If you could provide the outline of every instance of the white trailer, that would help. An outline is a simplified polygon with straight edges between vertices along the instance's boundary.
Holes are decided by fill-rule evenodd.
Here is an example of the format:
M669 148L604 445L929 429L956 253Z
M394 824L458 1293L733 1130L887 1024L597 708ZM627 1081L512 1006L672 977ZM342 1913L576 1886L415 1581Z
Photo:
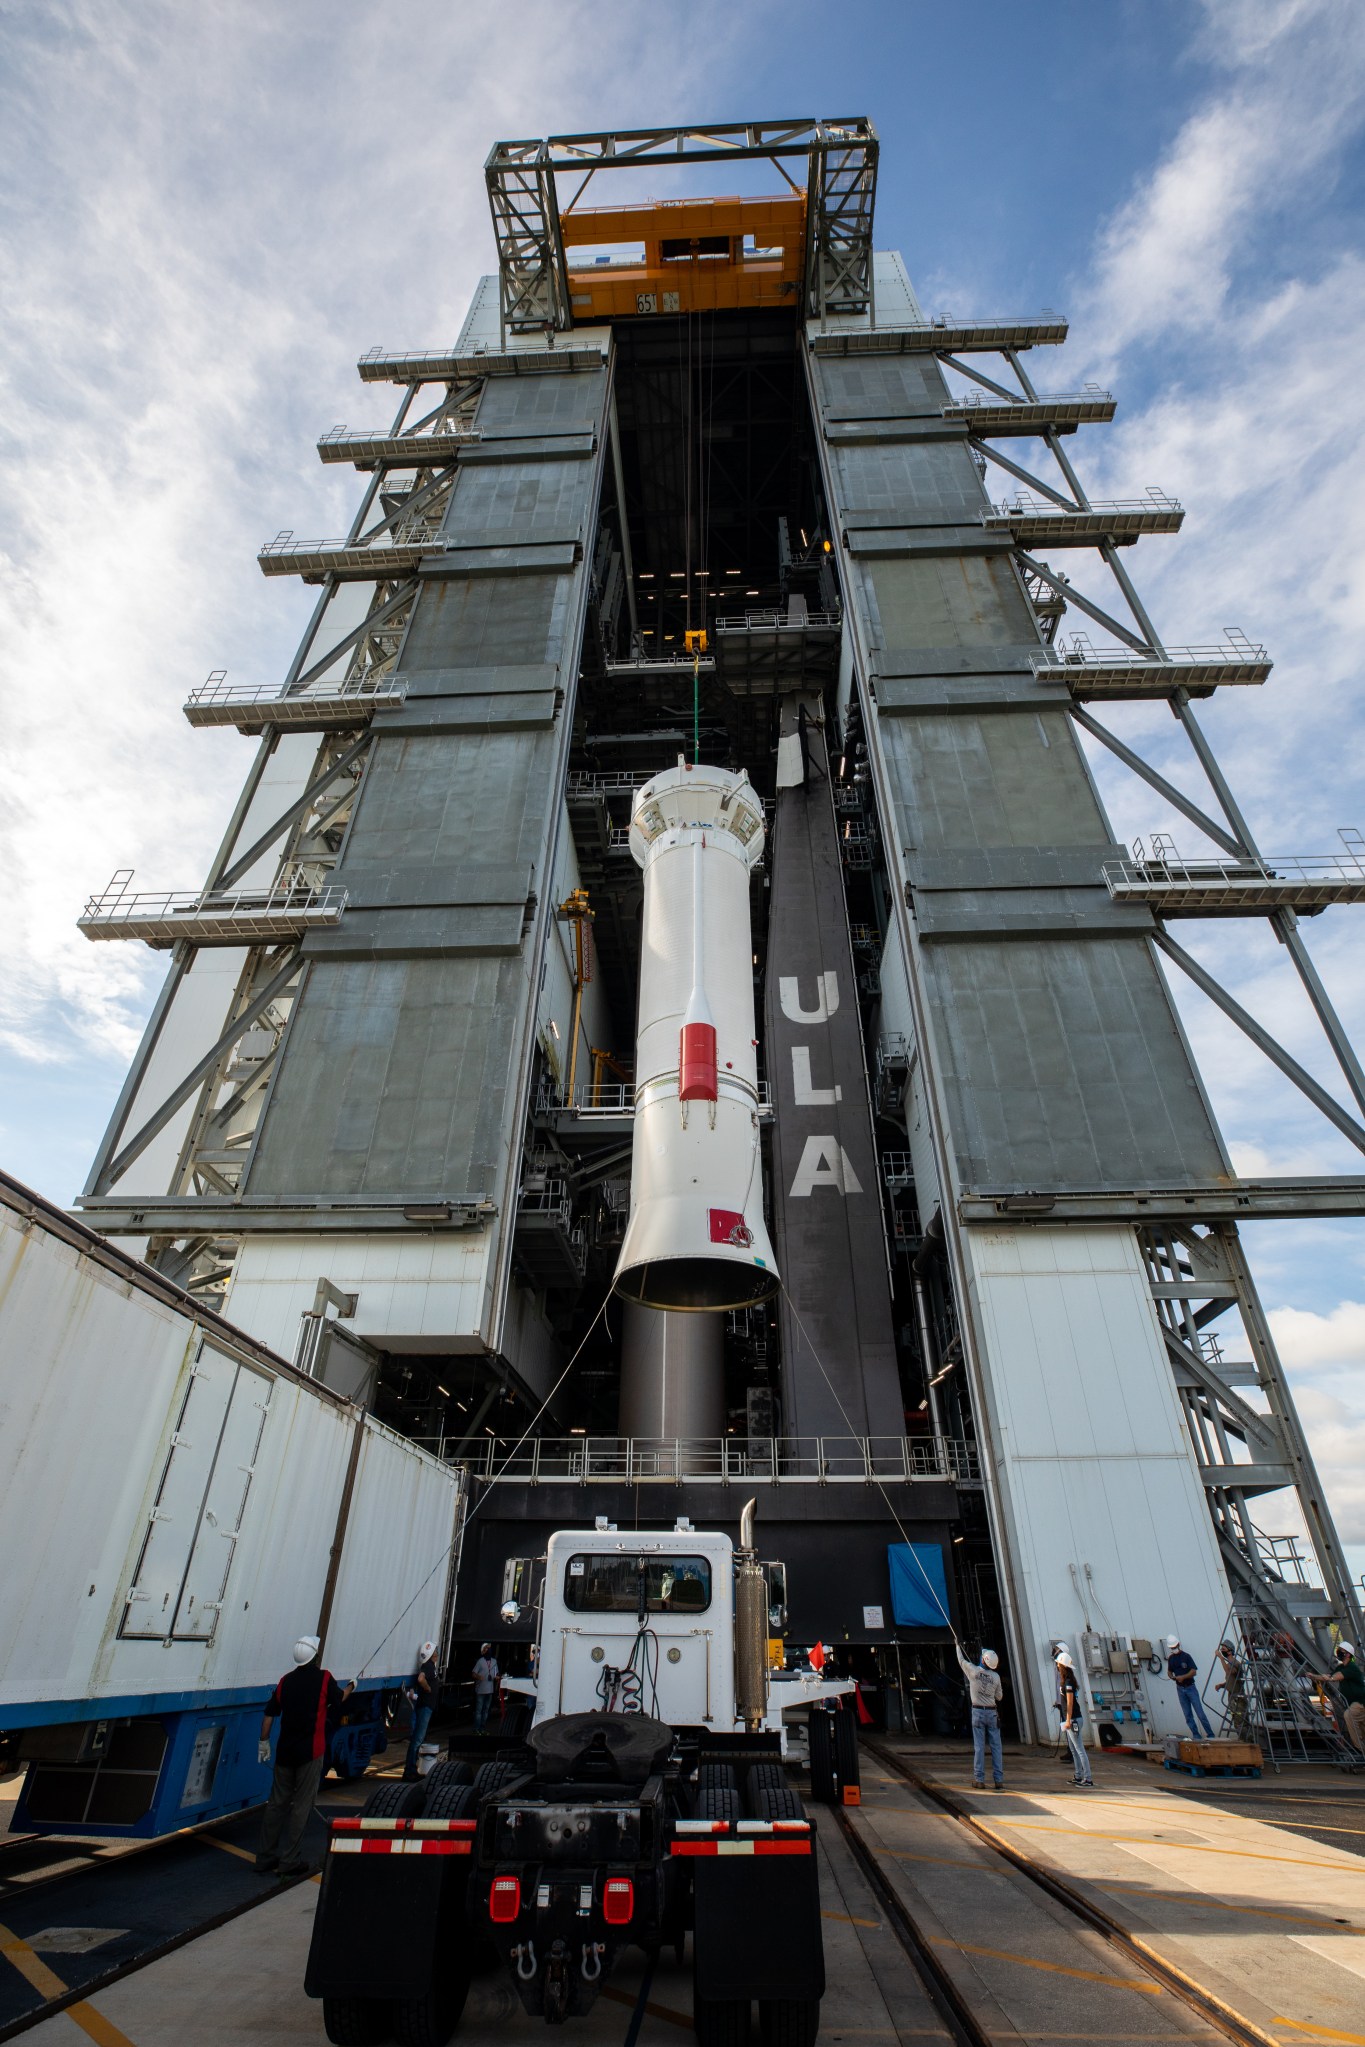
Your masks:
M413 1670L418 1642L440 1636L458 1540L462 1476L231 1326L145 1266L0 1174L0 1554L25 1563L0 1575L0 1740L30 1766L15 1824L97 1832L156 1833L260 1802L270 1775L255 1759L258 1715L300 1634L319 1633L330 1670L359 1680L361 1715Z

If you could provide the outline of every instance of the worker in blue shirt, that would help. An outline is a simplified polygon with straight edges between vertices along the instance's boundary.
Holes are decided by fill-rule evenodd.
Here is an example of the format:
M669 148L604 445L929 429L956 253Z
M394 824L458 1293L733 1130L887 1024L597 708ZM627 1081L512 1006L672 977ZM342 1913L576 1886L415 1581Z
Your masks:
M1167 1674L1175 1683L1179 1700L1192 1738L1199 1739L1201 1728L1205 1738L1212 1739L1214 1734L1195 1682L1198 1667L1192 1657L1181 1648L1179 1637L1173 1635L1166 1637L1167 1663Z

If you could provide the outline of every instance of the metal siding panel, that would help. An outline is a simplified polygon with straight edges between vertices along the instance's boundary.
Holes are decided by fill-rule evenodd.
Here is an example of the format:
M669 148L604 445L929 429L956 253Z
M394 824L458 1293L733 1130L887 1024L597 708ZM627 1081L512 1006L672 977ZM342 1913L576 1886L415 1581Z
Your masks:
M398 1677L415 1671L420 1643L439 1637L455 1533L458 1473L422 1456L401 1439L368 1417L337 1582L333 1616L324 1650L327 1666L337 1674Z

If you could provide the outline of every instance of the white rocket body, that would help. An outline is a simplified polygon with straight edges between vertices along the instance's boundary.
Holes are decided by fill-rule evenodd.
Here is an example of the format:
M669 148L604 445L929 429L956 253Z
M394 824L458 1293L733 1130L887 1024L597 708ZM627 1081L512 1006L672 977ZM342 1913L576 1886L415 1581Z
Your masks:
M779 1280L764 1220L759 1134L749 877L765 841L761 803L745 775L682 763L652 779L636 795L630 834L631 851L645 874L637 1039L631 1211L614 1283L623 1297L663 1310L712 1311L750 1306L775 1292Z

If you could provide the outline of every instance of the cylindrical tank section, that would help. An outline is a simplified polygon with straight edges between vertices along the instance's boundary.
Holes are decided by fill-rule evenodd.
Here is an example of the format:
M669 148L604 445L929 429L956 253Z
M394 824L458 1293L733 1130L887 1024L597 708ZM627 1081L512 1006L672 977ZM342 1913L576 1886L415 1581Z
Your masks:
M692 1445L707 1442L714 1447L725 1431L723 1363L723 1317L718 1313L677 1314L654 1310L627 1299L624 1309L618 1431L621 1437L676 1441Z
M635 798L630 847L645 876L637 1037L631 1211L614 1283L619 1294L650 1307L679 1311L716 1311L750 1306L775 1292L779 1280L763 1216L748 873L762 852L764 829L761 804L746 775L682 762L646 783Z

